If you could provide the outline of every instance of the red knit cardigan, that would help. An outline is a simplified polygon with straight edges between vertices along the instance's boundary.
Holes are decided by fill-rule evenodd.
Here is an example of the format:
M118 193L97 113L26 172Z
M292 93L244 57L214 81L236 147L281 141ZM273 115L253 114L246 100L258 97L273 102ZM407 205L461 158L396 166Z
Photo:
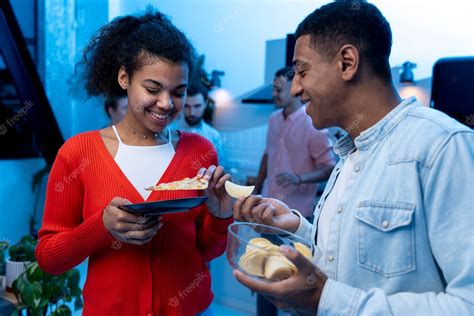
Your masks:
M84 302L84 315L193 315L206 309L213 299L210 274L205 263L222 254L226 246L227 227L233 219L219 219L212 216L205 205L192 209L188 212L163 215L162 227L149 243L139 246L121 243L113 238L104 226L102 219L103 210L115 196L125 198L134 203L140 203L145 201L122 172L108 151L98 131L93 131L77 135L68 140L59 151L49 177L43 222L39 235L39 242L36 252L38 263L43 270L51 274L61 274L89 258L87 278L83 292ZM218 163L215 148L204 138L195 134L181 132L174 158L158 183L168 182L195 176L199 168ZM153 191L146 201L154 201L198 196L198 191Z

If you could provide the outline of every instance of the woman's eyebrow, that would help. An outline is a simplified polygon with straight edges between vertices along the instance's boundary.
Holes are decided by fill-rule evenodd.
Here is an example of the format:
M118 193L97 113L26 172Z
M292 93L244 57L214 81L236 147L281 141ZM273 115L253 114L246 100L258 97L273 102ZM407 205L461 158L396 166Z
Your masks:
M151 83L159 87L159 88L163 88L165 86L162 83L153 79L146 79L141 82L146 83ZM181 84L174 89L177 89L185 88L189 85L187 83L183 83Z
M147 83L151 83L161 88L161 87L165 86L160 82L152 79L146 79L141 82Z

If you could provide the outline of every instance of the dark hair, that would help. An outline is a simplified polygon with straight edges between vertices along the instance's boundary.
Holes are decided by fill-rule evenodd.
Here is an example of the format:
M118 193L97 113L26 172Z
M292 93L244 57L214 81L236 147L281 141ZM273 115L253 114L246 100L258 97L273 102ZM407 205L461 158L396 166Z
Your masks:
M275 73L275 77L277 77L284 76L287 80L288 81L292 81L294 77L295 73L293 67L285 67L280 69Z
M205 103L204 105L205 107L202 118L205 122L211 125L212 125L213 117L215 109L215 104L213 100L212 100L208 97L209 91L207 87L202 83L199 81L194 81L189 84L187 91L187 96L194 96L198 94L202 94Z
M191 82L188 87L187 90L187 95L190 96L194 96L200 93L201 94L203 95L205 101L207 101L208 97L208 89L202 83L198 82Z
M195 56L195 51L192 45L183 33L175 27L165 15L149 7L144 14L137 16L130 15L118 17L109 23L100 28L83 51L83 58L81 62L84 66L84 75L86 82L86 90L91 95L98 95L102 94L108 97L125 96L126 92L118 84L117 78L120 67L124 66L128 75L132 77L135 71L146 63L148 58L156 58L176 64L183 63L189 67L189 76L191 77L194 68Z
M387 83L391 83L391 72L389 63L392 41L391 29L389 24L377 7L364 1L338 1L323 6L316 10L305 18L299 25L295 34L296 38L309 34L313 48L323 55L329 58L333 56L344 44L352 44L358 49L361 57L361 63L366 63L372 70L375 74Z
M110 118L110 116L109 109L113 108L111 109L117 110L118 106L118 101L123 98L125 98L125 96L122 96L118 97L106 97L104 103L104 109L108 117Z

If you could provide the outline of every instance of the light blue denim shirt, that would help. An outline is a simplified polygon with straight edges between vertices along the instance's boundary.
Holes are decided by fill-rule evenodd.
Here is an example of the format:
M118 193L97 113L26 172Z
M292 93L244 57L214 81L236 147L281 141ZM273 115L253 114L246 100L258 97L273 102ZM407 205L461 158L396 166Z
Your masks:
M332 174L315 211L315 224L332 189L347 155L355 146L359 152L346 190L330 223L329 236L324 263L324 272L329 278L323 290L317 315L474 315L474 132L440 112L420 105L413 97L402 102L378 123L362 133L353 141L348 135L339 140L334 149L341 159ZM307 239L316 240L317 227L303 219L296 233Z

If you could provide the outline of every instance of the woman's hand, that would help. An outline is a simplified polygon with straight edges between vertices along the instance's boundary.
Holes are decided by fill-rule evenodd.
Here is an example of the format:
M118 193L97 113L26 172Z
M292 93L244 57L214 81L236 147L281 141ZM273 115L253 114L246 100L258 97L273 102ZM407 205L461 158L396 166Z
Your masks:
M203 178L209 181L208 188L205 192L209 194L209 198L206 203L210 213L214 216L221 219L228 218L232 216L232 199L227 193L224 186L225 181L232 179L229 174L225 174L224 170L222 166L217 166L212 165L207 168L201 168L197 175L197 179Z
M163 225L160 221L162 217L150 217L138 216L119 209L119 206L130 204L128 200L119 197L115 197L104 210L103 215L103 224L113 237L123 242L136 245L142 245L150 241L154 237L157 232Z

